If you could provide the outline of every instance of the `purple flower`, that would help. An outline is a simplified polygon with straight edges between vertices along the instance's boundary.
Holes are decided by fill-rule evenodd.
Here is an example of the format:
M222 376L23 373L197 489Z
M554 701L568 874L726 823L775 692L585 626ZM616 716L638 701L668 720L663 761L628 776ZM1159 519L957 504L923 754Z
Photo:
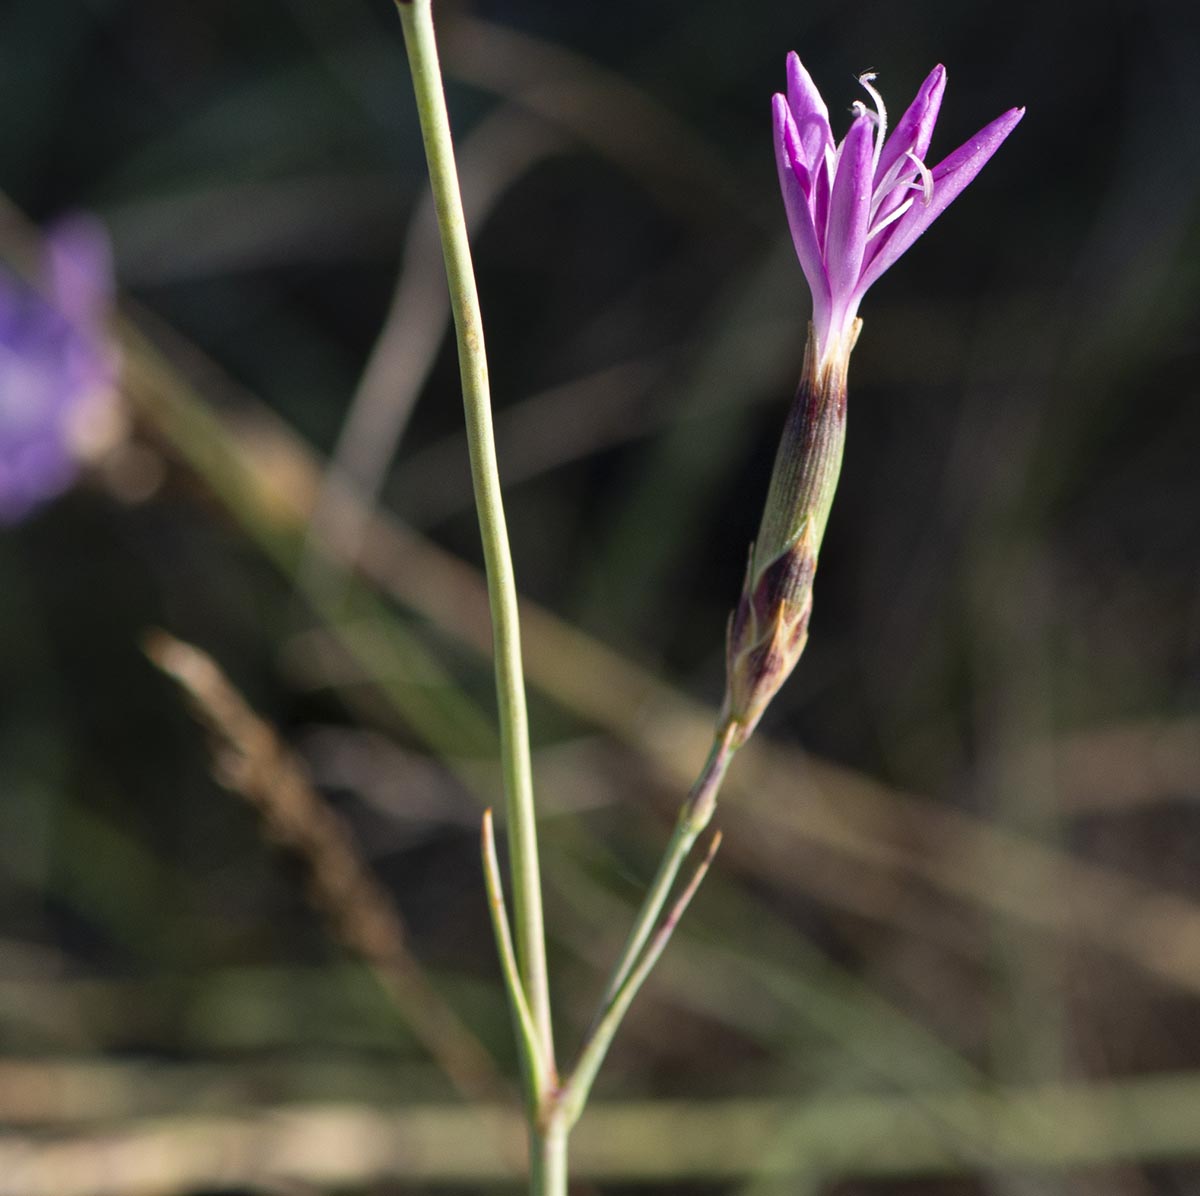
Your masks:
M886 110L869 73L859 78L874 103L874 112L858 102L855 118L842 144L834 145L825 103L795 53L788 56L788 94L773 97L774 137L782 190L794 244L812 292L813 312L799 385L781 438L757 539L752 546L744 586L727 632L727 682L721 722L734 748L745 741L800 658L807 641L819 551L838 482L845 439L848 363L862 323L856 314L863 295L970 182L1020 120L1025 110L1012 109L991 123L930 171L925 161L945 85L944 67L935 67L889 137Z
M112 298L111 261L107 239L97 222L79 216L63 222L49 232L40 290L0 270L0 523L14 523L70 485L83 462L109 434L115 422L116 353L104 327Z
M972 180L1024 115L1024 108L1009 109L931 170L925 161L945 86L945 69L935 66L889 137L885 104L873 86L874 74L863 74L859 80L873 101L874 112L856 101L856 115L844 140L835 147L825 103L795 52L787 60L787 96L777 94L773 101L774 137L781 185L793 241L813 296L813 320L819 366L828 365L834 354L849 355L859 303L868 289L913 243Z

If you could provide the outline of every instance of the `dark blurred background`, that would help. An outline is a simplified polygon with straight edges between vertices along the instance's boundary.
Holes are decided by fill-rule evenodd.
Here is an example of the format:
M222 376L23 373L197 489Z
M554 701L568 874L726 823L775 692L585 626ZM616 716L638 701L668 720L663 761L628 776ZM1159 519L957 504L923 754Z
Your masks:
M950 75L931 164L1010 105L1029 113L980 178L867 298L852 368L846 465L824 549L807 656L764 720L762 752L735 764L719 817L727 842L683 929L625 1025L576 1138L580 1191L1044 1196L1200 1194L1200 402L1200 126L1194 103L1200 26L1191 3L908 3L439 3L436 12L479 272L518 584L545 611L526 620L557 1015L565 1053L581 1036L722 696L723 637L802 353L808 299L779 200L767 108L795 48L824 92L840 137L867 69L897 117L935 61ZM306 896L305 865L214 772L210 740L140 644L158 626L210 653L305 766L397 904L413 966L510 1075L515 1067L477 861L478 802L495 798L492 695L457 373L400 25L386 0L6 0L0 8L0 189L35 223L82 208L110 229L125 322L130 438L66 497L0 537L0 1191L16 1194L516 1190L506 1164L406 1017ZM231 484L221 463L234 452L255 485Z

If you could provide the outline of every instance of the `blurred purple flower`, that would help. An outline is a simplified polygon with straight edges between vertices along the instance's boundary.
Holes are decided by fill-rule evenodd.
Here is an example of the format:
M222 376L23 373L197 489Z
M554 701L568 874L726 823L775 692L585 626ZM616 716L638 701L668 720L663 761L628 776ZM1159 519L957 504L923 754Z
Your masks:
M14 523L70 485L83 462L105 438L115 422L116 353L105 327L112 298L112 267L108 240L98 222L86 217L73 217L49 230L41 289L0 270L0 523Z
M834 354L847 355L853 343L853 326L861 299L868 289L913 243L972 180L1024 115L1024 108L1009 109L931 170L924 163L947 78L941 64L934 68L889 137L885 105L873 85L874 74L863 74L859 80L873 101L874 112L856 101L856 116L843 142L834 144L826 105L795 52L787 60L787 95L776 94L773 101L774 139L783 196L794 244L813 296L813 319L819 366L827 365Z

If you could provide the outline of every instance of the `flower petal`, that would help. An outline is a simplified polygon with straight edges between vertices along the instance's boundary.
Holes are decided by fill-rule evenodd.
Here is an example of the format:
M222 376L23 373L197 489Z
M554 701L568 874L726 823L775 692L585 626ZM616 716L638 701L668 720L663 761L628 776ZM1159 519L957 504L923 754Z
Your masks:
M831 162L836 163L835 151L831 150L822 157L813 177L810 198L810 203L819 246L823 255L824 253L829 216L831 183Z
M939 64L931 72L921 86L916 96L885 141L876 171L875 182L877 187L892 166L910 150L919 158L923 159L927 153L945 89L946 77L945 68Z
M873 134L875 126L873 119L864 113L854 121L842 145L831 190L828 227L825 240L825 256L831 290L836 307L839 297L848 297L858 281L866 243L873 183Z
M889 229L880 234L874 244L857 287L858 297L900 257L975 177L1023 117L1025 108L1016 108L1009 111L986 126L933 169L933 193L931 202L927 206L918 201Z
M811 173L822 157L826 147L833 144L827 106L796 53L792 52L787 57L787 101L797 128L805 166Z
M777 92L772 101L772 115L775 138L777 165L782 169L785 164L789 166L796 176L805 195L809 198L811 211L811 194L812 184L811 175L805 164L804 154L794 120L785 97Z
M802 185L800 174L805 168L795 157L798 147L795 125L785 97L777 94L773 101L774 140L780 183L789 225L797 255L813 295L814 312L828 310L830 287L818 243L808 198Z

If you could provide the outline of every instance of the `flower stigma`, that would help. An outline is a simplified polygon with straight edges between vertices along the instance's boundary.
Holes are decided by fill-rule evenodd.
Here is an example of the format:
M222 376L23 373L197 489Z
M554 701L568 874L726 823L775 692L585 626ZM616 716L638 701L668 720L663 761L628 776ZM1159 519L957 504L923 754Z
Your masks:
M870 94L875 106L876 139L874 148L872 168L873 174L877 172L881 153L888 128L887 110L880 92L872 85L877 77L876 72L865 72L858 76L858 83ZM856 106L866 113L866 107L859 100Z

